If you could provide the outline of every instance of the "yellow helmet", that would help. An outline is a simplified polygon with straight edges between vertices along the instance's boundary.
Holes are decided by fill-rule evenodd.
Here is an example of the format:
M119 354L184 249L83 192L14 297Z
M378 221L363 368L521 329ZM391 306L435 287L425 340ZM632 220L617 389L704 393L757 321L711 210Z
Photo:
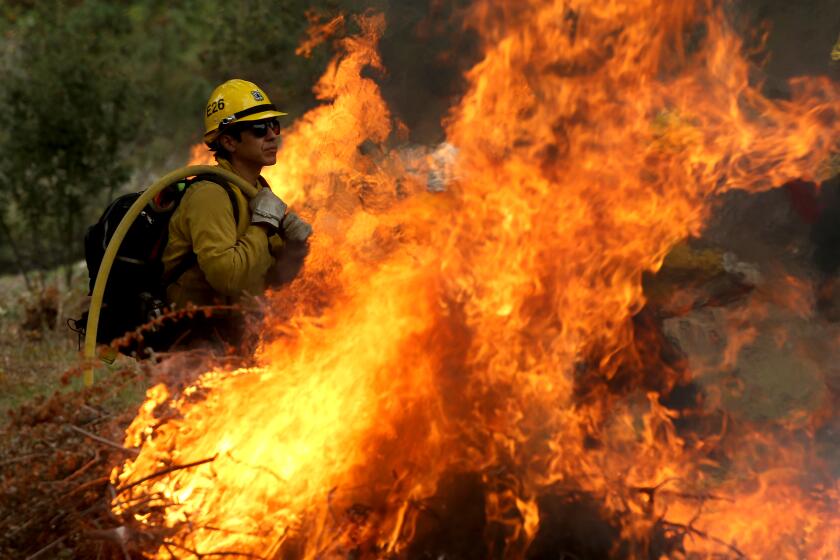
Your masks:
M207 145L211 144L225 127L235 123L259 120L286 115L286 113L278 111L261 88L251 82L239 79L231 79L216 87L211 94L205 109L205 129L204 140Z

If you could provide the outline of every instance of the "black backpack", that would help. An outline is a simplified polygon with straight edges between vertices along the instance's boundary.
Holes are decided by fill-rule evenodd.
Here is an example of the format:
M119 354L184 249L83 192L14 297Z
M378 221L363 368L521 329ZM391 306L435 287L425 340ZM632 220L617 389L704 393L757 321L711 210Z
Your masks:
M165 289L198 261L196 255L192 252L164 277L162 258L168 239L169 221L187 189L198 181L211 181L225 188L232 205L234 217L238 223L238 203L230 185L214 175L203 175L169 185L146 206L135 219L123 240L112 265L105 289L97 332L97 343L109 343L113 340L161 315L166 305ZM85 258L89 275L89 295L92 294L98 272L106 249L117 227L129 209L143 192L122 195L109 204L98 221L87 229L84 240ZM82 335L86 332L88 311L70 327Z

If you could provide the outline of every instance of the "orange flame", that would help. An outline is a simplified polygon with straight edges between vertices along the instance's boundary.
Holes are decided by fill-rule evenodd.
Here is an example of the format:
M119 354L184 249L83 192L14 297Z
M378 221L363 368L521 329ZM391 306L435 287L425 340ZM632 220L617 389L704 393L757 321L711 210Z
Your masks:
M365 67L383 71L375 46L385 24L383 16L360 17L361 34L342 40L343 55L333 61L315 90L324 103L291 126L269 179L277 193L313 222L316 234L303 277L269 297L273 309L255 369L208 372L180 395L156 387L127 433L127 446L142 443L141 454L113 474L123 489L114 509L168 535L158 554L248 552L264 557L374 557L408 553L423 500L433 495L444 472L481 473L487 525L500 532L482 546L489 556L524 557L545 521L539 497L566 488L598 497L604 517L617 520L627 557L650 557L654 534L678 535L686 555L829 558L840 550L837 482L817 473L819 462L784 424L765 434L744 422L701 437L675 428L679 413L666 407L637 361L631 318L644 304L640 275L658 269L671 246L702 228L710 196L732 188L759 190L813 174L830 156L840 125L836 112L839 88L827 79L795 79L790 101L768 100L750 83L740 41L713 2L507 0L476 2L472 19L485 41L485 58L468 73L470 88L446 120L447 141L454 147L444 192L434 193L414 169L437 165L432 157L419 165L414 152L386 149L393 121L375 83L361 74ZM170 469L212 458L192 468Z
M315 11L310 10L305 14L310 24L307 34L307 38L303 41L295 51L297 55L309 58L315 48L326 41L331 37L335 35L344 24L344 15L339 15L326 22L321 22L321 15Z

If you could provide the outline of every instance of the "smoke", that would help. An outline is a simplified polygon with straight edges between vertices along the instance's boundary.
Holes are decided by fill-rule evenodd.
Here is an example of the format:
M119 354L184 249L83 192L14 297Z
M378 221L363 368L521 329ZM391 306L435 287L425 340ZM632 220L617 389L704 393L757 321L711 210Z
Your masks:
M441 121L464 93L467 84L465 73L482 58L481 46L470 17L470 0L379 0L374 7L386 13L387 27L379 46L386 71L374 76L395 118L408 127L408 142L430 145L444 141L445 136ZM830 54L840 28L840 4L833 0L811 0L793 3L779 0L731 3L733 21L742 33L756 48L754 56L756 79L765 81L765 93L771 97L786 97L788 93L787 79L801 75L827 75L840 81L840 64L831 62Z
M413 143L431 145L441 143L445 137L441 121L455 104L468 86L464 75L481 57L477 34L467 27L466 15L469 2L462 0L447 2L436 0L392 0L383 2L382 9L386 15L387 27L378 47L386 70L373 75L395 119L407 127L407 136L399 139Z

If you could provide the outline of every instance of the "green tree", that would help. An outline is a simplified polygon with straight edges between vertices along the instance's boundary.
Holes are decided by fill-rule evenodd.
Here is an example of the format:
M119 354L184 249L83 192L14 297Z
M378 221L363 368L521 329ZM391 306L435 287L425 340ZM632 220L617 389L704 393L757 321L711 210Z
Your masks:
M6 4L0 15L2 22L0 108L0 272L51 268L76 261L81 257L84 228L95 220L109 199L129 185L142 189L156 176L185 162L190 146L201 141L203 104L212 88L225 79L239 76L262 84L274 101L291 114L289 121L316 103L310 91L330 54L329 45L319 48L309 60L293 54L309 24L305 12L318 9L325 19L350 4L342 0L217 3L210 0L188 0L174 4L160 0L111 2L104 0L53 0L35 3L21 0Z
M90 220L89 210L93 199L99 204L129 175L124 156L132 130L136 129L140 115L136 109L137 99L129 69L119 62L129 54L130 42L122 40L131 33L121 7L102 2L86 2L73 7L60 3L41 3L19 21L10 40L11 46L5 60L4 85L0 94L0 126L3 157L0 161L0 192L6 241L15 247L24 268L57 266L77 258L84 225Z
M316 2L305 0L286 0L277 4L258 0L245 0L235 3L220 3L209 0L193 0L197 27L201 29L199 59L207 79L214 85L231 78L239 77L253 81L262 85L273 101L294 118L313 106L315 102L311 89L323 70L331 53L327 46L317 49L309 59L296 56L295 52L310 24L306 14L311 11L325 21L351 5L345 0L323 0Z

